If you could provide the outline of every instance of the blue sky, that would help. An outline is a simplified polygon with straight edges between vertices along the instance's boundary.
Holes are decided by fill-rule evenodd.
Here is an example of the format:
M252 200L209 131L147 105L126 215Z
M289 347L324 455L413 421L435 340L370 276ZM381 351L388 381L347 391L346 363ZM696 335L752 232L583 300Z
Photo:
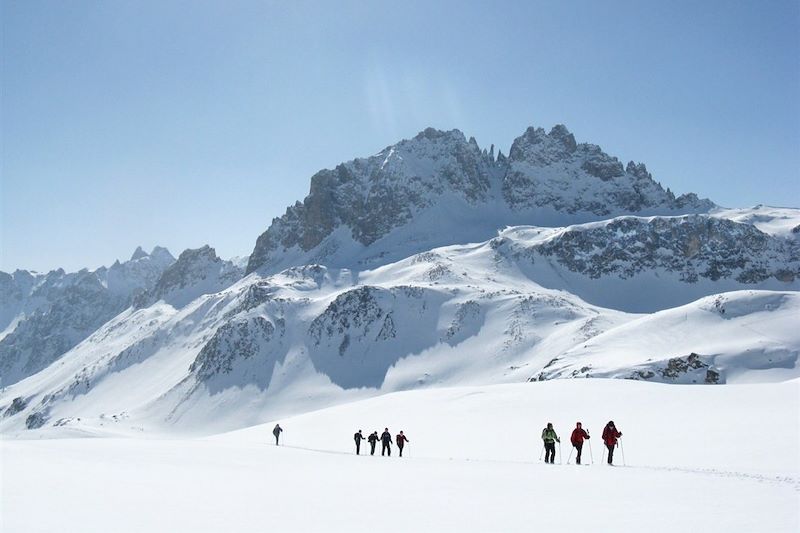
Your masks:
M2 54L0 224L0 270L95 267L128 257L136 246L166 245L173 253L208 243L223 256L250 254L256 238L290 204L306 196L310 176L319 169L377 151L428 126L460 129L486 147L493 143L505 152L526 127L565 123L580 142L594 142L622 160L644 161L657 180L677 193L692 191L726 206L773 205L800 206L800 9L798 1L742 2L727 1L377 2L174 2L29 2L5 0L2 4Z

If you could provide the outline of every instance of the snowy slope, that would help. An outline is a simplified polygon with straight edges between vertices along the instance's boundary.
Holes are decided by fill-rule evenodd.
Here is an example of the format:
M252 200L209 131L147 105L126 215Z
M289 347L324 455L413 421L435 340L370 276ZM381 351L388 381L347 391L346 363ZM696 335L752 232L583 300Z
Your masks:
M15 328L0 343L0 430L11 436L54 427L81 432L126 422L147 431L163 429L208 433L259 423L270 418L407 389L520 382L557 377L609 376L677 382L780 381L797 376L798 338L791 329L800 281L800 238L795 231L800 210L784 208L723 209L691 194L677 197L654 180L643 164L623 164L592 144L579 144L562 125L549 131L530 128L514 142L508 156L484 150L460 132L428 129L369 158L357 159L314 175L309 196L278 219L258 239L243 279L241 266L219 258L210 246L184 251L175 262L170 255L157 276L143 267L169 252L137 250L130 261L91 273L0 276L3 320ZM66 285L71 290L53 295L50 309L19 322L20 310L47 299L24 296L34 287ZM734 319L708 318L706 297L714 296L745 309ZM768 304L769 327L760 326Z
M610 377L632 379L644 379L669 383L729 383L755 381L784 381L800 378L800 367L797 363L800 352L800 331L797 327L800 314L800 292L739 291L707 297L683 306L644 316L600 334L584 344L568 351L537 375L534 379L551 379L563 377Z
M796 238L800 230L800 210L796 208L786 208L758 205L751 208L715 208L710 213L713 217L726 218L740 223L751 224L764 233L792 238Z
M772 277L757 283L742 282L740 274L763 254L750 257L742 239L723 239L731 248L717 247L713 258L718 270L730 264L731 274L726 278L708 279L705 243L689 259L658 246L625 246L627 267L609 261L598 264L616 266L593 274L571 270L570 256L549 251L555 242L577 242L564 236L598 231L598 235L618 235L617 223L632 223L628 238L640 231L651 239L654 227L672 236L679 250L683 233L690 239L696 225L706 229L709 217L625 218L566 228L510 228L488 242L436 249L371 270L332 269L317 265L291 268L269 277L254 273L219 292L207 294L176 307L163 297L152 306L126 310L85 340L58 363L0 393L0 429L9 434L56 425L90 430L120 420L152 431L159 428L206 433L258 423L267 419L400 390L469 384L513 383L538 378L578 376L584 366L628 378L654 353L641 351L655 332L643 326L636 331L630 358L618 363L617 345L609 342L588 355L580 351L605 332L654 317L653 328L665 327L657 314L650 318L630 312L648 292L654 306L679 299L681 303L729 289L795 287L798 281L784 282ZM684 329L673 332L686 338L679 352L661 352L656 362L693 353L714 357L725 372L721 380L782 380L796 375L796 355L800 341L789 326L798 310L794 291L725 293L724 300L757 302L741 312L743 325L758 324L764 310L758 299L775 297L769 317L776 325L759 334L739 336L737 344L723 342L734 322L726 320L707 321L699 310ZM587 302L593 299L623 303L617 310ZM762 354L775 352L779 334L783 356L764 361ZM676 381L690 380L695 368L679 370ZM686 268L698 272L698 281L685 281ZM770 250L772 236L763 236L764 250ZM790 258L774 262L796 268ZM688 335L702 326L704 335ZM622 240L608 239L609 248ZM691 308L707 306L702 299ZM768 371L784 368L785 375Z
M117 261L110 267L102 267L94 271L82 270L75 273L67 273L60 269L52 271L45 275L18 270L11 275L0 272L0 329L5 329L0 336L0 384L7 385L37 372L50 364L128 306L136 295L153 287L163 272L175 260L165 248L155 247L149 255L139 247L128 261L121 263Z
M275 447L270 432L275 422L207 439L137 439L109 438L0 441L4 492L0 512L2 531L265 531L351 531L354 526L391 531L441 532L571 530L577 526L594 531L758 531L793 532L800 526L797 502L800 481L797 383L712 387L668 386L622 380L560 380L550 382L401 392L281 420L284 446ZM580 419L593 437L584 447L584 462L591 466L544 465L539 461L541 428L550 420L562 439L563 464L568 461L567 433ZM387 425L393 434L402 429L411 440L402 458L386 458L354 455L352 435L357 429L382 431ZM619 468L603 466L599 430L612 417L624 434L615 456Z

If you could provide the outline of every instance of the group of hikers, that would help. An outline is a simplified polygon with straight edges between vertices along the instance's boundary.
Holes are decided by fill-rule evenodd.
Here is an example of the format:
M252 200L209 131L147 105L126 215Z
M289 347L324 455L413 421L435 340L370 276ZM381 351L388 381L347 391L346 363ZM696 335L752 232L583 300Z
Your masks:
M378 440L382 443L381 455L391 456L392 435L386 427L384 431L379 437L377 430L365 438L360 428L354 435L356 454L360 455L361 440L366 440L370 445L370 455L374 455ZM554 464L555 456L555 443L561 441L554 429L552 423L547 423L541 434L542 441L543 439L545 463ZM623 435L617 429L613 421L609 421L603 430L602 439L608 451L607 460L608 465L613 464L614 449L619 445L619 438ZM577 422L576 426L571 435L570 441L576 452L576 464L581 465L582 450L584 441L590 439L590 435L582 426L582 422ZM401 430L394 439L399 451L399 456L402 457L405 444L410 442ZM283 430L277 423L272 431L278 446L280 434Z
M367 437L363 436L362 430L359 429L354 435L354 439L356 448L356 454L360 456L360 451L361 441L365 439L369 442L371 449L369 454L374 456L377 442L380 440L382 444L381 455L386 455L391 456L391 451L392 435L386 427L384 431L379 437L376 430ZM395 437L395 441L399 452L399 456L402 457L405 444L410 442L401 430Z
M607 462L609 465L613 464L614 449L619 445L619 438L623 435L617 429L613 421L609 421L606 425L601 436L608 451L607 458ZM555 442L561 442L553 427L553 423L547 423L547 425L543 430L541 435L544 445L545 463L553 464L555 457ZM576 464L581 465L582 450L584 441L590 439L589 433L582 427L582 422L577 422L575 428L572 432L570 439L572 445L575 449L576 453Z
M371 448L370 455L375 455L376 443L380 440L382 444L381 456L387 455L391 456L392 435L386 427L384 431L379 437L377 431L371 433L368 437L364 437L361 429L355 433L354 438L356 449L356 454L360 456L361 441L366 439L369 443ZM410 442L402 430L395 436L395 442L398 448L399 456L402 457L405 444ZM279 445L280 436L283 431L279 424L276 424L272 432L275 439L276 446Z

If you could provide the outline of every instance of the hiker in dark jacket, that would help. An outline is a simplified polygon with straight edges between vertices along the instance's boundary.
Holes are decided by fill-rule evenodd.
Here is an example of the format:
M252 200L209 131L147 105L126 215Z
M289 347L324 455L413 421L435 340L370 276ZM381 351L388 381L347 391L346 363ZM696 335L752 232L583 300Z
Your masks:
M618 438L622 436L622 433L617 430L613 421L609 421L605 427L602 434L602 438L608 450L608 457L607 462L609 465L613 464L613 453L615 448L618 444Z
M356 454L360 456L360 446L361 442L364 438L362 432L362 430L358 430L358 432L354 434L354 438L356 446Z
M386 427L384 431L381 435L382 449L381 455L384 456L385 453L391 456L391 444L392 438L390 433Z
M396 443L399 449L399 456L402 457L402 454L405 442L410 442L405 436L401 430L398 435L396 437Z
M560 440L553 428L552 423L548 423L546 428L543 429L541 437L544 442L545 450L545 462L552 464L554 463L555 451L555 441L560 442Z
M275 438L276 442L276 447L279 443L279 437L281 433L283 430L277 423L272 432Z
M577 452L576 460L576 464L581 465L581 456L584 439L589 439L590 437L588 433L582 427L581 422L577 422L576 427L573 431L571 435L571 443L575 448Z
M371 448L370 453L370 455L374 455L375 452L376 444L379 439L377 431L375 431L369 435L367 439L369 443Z

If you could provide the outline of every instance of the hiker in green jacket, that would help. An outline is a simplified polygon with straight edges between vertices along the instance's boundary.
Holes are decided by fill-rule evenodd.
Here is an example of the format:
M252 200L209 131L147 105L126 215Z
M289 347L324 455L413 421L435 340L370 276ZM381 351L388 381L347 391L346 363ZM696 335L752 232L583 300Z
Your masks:
M555 441L560 443L560 439L553 428L552 423L548 423L546 428L543 429L541 437L544 441L545 453L545 462L552 464L554 463L555 453Z

